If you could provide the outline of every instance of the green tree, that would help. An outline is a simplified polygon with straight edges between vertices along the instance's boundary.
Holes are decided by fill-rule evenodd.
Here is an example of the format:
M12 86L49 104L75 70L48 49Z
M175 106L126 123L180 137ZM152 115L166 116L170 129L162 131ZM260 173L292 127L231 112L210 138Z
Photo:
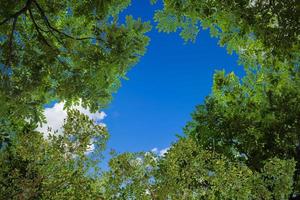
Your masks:
M105 148L106 142L108 138L108 133L104 127L96 124L85 115L81 114L78 110L68 110L68 117L63 126L63 133L58 135L52 133L46 140L43 136L43 134L35 131L35 127L28 124L23 126L22 130L14 134L10 141L12 143L1 148L0 155L0 199L96 199L103 199L103 195L100 192L99 188L97 188L96 179L100 177L100 172L97 165L102 157L102 152ZM96 150L87 154L92 144Z
M110 170L105 173L100 181L102 186L102 190L105 196L105 199L127 199L146 200L157 199L158 195L157 193L156 178L158 160L159 158L152 153L148 152L141 152L139 153L125 153L113 156L109 163Z
M42 120L41 113L44 104L52 100L66 101L66 106L76 103L81 99L84 106L90 107L93 112L106 105L111 97L111 93L116 91L120 84L120 78L124 78L128 69L133 66L144 53L149 39L144 35L150 28L149 24L127 17L124 24L118 23L118 14L129 5L130 0L71 1L67 0L51 2L43 0L32 0L12 1L0 0L0 43L1 47L0 62L1 75L0 94L1 116L7 115L16 119L25 117L37 121Z
M125 78L126 73L138 60L145 52L149 39L145 34L150 28L150 23L143 23L140 19L134 20L131 16L127 16L124 23L119 23L118 14L130 4L130 0L71 1L67 0L58 1L32 0L10 1L0 0L0 101L0 199L103 199L103 195L99 191L96 179L101 177L100 172L97 166L108 137L106 130L75 110L69 110L67 119L63 127L63 133L53 133L49 138L44 138L45 133L36 132L37 122L44 122L43 110L45 104L53 100L64 101L66 109L70 109L75 104L81 103L85 108L89 108L92 112L104 107L111 99L111 94L117 90L120 85L120 79ZM95 147L95 153L86 154L91 146Z
M116 155L111 159L109 172L101 173L97 166L108 137L106 130L75 110L69 110L62 134L51 134L48 139L43 138L43 133L35 132L36 123L44 120L41 113L44 104L54 99L65 101L67 109L81 100L84 106L96 111L109 101L111 93L117 89L126 72L144 52L148 39L144 34L149 29L149 25L128 17L125 24L119 25L117 15L131 2L118 0L104 1L63 1L51 3L40 0L25 0L12 3L0 0L0 61L1 65L0 124L1 137L0 156L0 193L4 199L222 199L293 199L299 197L300 179L300 131L299 22L299 4L296 0L286 1L194 1L164 0L164 9L155 15L160 30L170 32L182 28L181 36L187 41L195 39L199 31L199 25L210 29L212 35L218 37L221 45L226 45L229 52L236 51L246 70L246 76L241 80L232 73L219 72L215 74L212 94L208 96L203 105L198 106L191 120L184 129L185 135L172 145L167 154L162 157L149 153L127 153ZM86 155L91 145L96 145L96 152Z
M198 106L196 110L193 114L193 120L189 123L185 129L185 133L205 149L208 149L224 155L231 160L238 160L246 164L252 170L260 171L263 167L266 160L276 157L283 159L294 159L297 163L296 171L294 175L294 194L299 193L300 173L300 162L299 158L300 138L299 132L300 128L299 118L300 110L300 90L299 73L292 72L282 66L277 69L273 69L262 68L257 71L248 71L242 82L232 73L225 75L224 71L216 73L214 78L213 93L208 97L203 105Z
M179 1L181 0L163 0L164 6L163 10L159 10L155 15L155 19L158 23L158 30L166 32L174 32L179 29L181 29L180 35L186 40L195 40L200 30L201 25L204 29L209 28L212 36L219 38L222 46L226 45L229 52L235 51L240 54L240 58L244 65L253 65L254 61L259 60L261 66L262 61L266 62L266 58L274 56L278 59L283 61L286 60L295 62L299 62L300 34L300 3L296 0L283 1L277 0L264 1L246 0L205 1L195 0Z
M299 39L300 31L299 20L300 4L296 1L237 1L233 0L225 1L188 1L164 0L164 9L156 12L155 19L158 23L158 30L166 32L172 32L182 29L180 34L186 41L195 40L201 27L210 29L211 35L219 38L220 46L225 46L230 53L234 51L239 55L240 62L245 67L246 75L241 81L233 72L225 76L225 72L217 72L214 77L214 82L212 94L208 96L204 104L197 107L192 120L185 129L186 137L192 140L201 150L222 155L229 163L228 169L230 174L230 167L234 167L236 163L244 165L255 174L264 173L276 177L276 171L282 167L289 171L283 178L288 179L290 189L282 192L279 186L268 186L267 183L261 182L262 187L266 187L269 191L271 196L265 196L266 199L291 199L299 197L300 179L300 151L299 96L300 92L299 83ZM182 175L181 179L172 183L178 185L173 188L182 194L185 189L189 196L193 191L185 182L193 180ZM199 165L199 161L187 152L181 154L179 158L190 157L185 160L188 166L195 162ZM219 196L220 199L228 199L250 198L249 196L239 197ZM165 171L172 173L168 176L172 181L173 174L169 163L165 167ZM296 161L295 170L291 164L282 164ZM276 164L265 164L277 160L281 160ZM179 163L174 162L174 167L181 168ZM217 190L212 190L214 195L221 192ZM207 162L213 162L214 158L209 158ZM247 177L240 177L241 182ZM177 154L185 151L179 149ZM226 177L226 171L222 176ZM256 199L261 197L251 197Z
M164 158L160 162L159 176L156 178L159 186L158 193L161 199L243 199L247 200L252 199L287 199L292 191L293 185L293 175L295 168L295 161L275 158L275 157L265 161L264 166L260 171L251 170L246 164L236 161L232 161L221 154L211 150L207 150L201 146L192 138L182 138L172 146Z
M275 157L265 160L261 169L257 170L249 168L247 164L237 160L231 160L221 153L207 149L197 143L197 141L190 137L184 137L172 145L167 154L163 157L159 157L150 152L142 153L127 153L121 154L113 158L110 163L110 169L101 180L101 187L106 199L150 199L148 200L180 199L243 199L247 200L252 199L288 199L293 190L293 178L296 162L292 159L282 159Z
M155 19L158 23L158 29L165 32L174 32L181 28L181 35L186 41L195 39L200 29L200 24L205 28L210 28L212 36L218 37L222 46L226 45L229 52L235 51L239 55L240 61L244 66L246 71L245 77L241 80L233 73L226 75L224 71L215 73L212 94L208 96L203 105L198 106L192 116L193 118L184 129L185 135L172 145L165 157L156 158L156 162L147 164L151 167L146 168L143 164L136 166L130 165L130 161L138 158L131 154L123 154L119 156L116 163L112 165L109 173L111 178L106 183L108 188L115 188L116 198L135 199L285 199L295 199L299 197L300 171L300 123L299 40L299 4L294 1L189 1L164 0L164 10L156 12ZM139 179L140 174L149 174L148 168L153 175L151 187L152 195L145 196L145 186L149 187L148 179Z
M299 129L300 127L299 121L300 107L299 101L300 95L300 80L299 73L294 73L294 77L288 70L282 67L277 70L272 70L263 68L258 71L248 71L242 81L232 73L225 75L224 71L217 72L214 77L213 94L207 97L204 105L198 106L196 111L193 115L193 120L187 126L185 130L187 135L191 135L198 141L205 146L209 146L218 152L222 152L228 156L233 158L239 155L235 153L243 153L242 159L247 159L247 161L252 168L260 168L259 162L273 156L277 156L283 158L297 158L297 147L300 141Z

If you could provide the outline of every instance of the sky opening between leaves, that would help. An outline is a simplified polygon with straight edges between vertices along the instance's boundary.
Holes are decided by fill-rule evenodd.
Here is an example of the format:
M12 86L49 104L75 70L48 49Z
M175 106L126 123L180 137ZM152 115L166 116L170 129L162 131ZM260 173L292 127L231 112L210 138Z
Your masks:
M181 134L184 126L190 119L190 114L194 109L196 105L202 103L206 96L210 93L212 84L212 78L215 71L225 69L226 72L234 71L240 78L244 74L242 66L237 65L237 55L229 55L224 47L218 46L218 39L210 37L208 30L201 30L200 34L195 43L185 43L177 33L167 34L158 32L153 21L153 15L158 8L162 8L162 4L151 5L149 0L133 0L131 6L122 13L120 19L122 21L129 14L136 18L140 17L144 21L150 21L153 26L152 30L147 34L151 39L147 52L136 66L131 69L127 75L128 80L122 80L122 86L114 96L113 100L107 108L100 112L101 123L104 123L108 128L110 134L110 138L108 142L108 150L113 149L119 152L153 151L159 154L163 154L172 142L176 141L176 134ZM52 113L50 108L57 109L62 108L62 105L53 107L54 102L46 107L48 107L47 113ZM53 110L54 115L63 111ZM52 120L59 120L59 118L52 118ZM59 124L57 121L52 123Z
M202 103L204 99L211 91L213 72L224 69L228 72L233 71L238 75L243 76L243 67L238 65L236 55L229 55L223 47L218 46L216 38L211 38L207 30L201 31L195 43L187 43L186 45L177 33L167 34L158 32L153 21L153 17L155 10L162 7L162 4L151 6L148 0L133 0L131 5L126 11L122 13L122 17L128 14L132 14L134 18L141 17L143 21L150 21L153 26L152 30L149 34L151 40L146 54L135 67L130 70L127 76L130 80L122 82L122 86L114 96L113 100L105 112L107 116L104 121L107 126L111 136L110 137L108 149L113 148L119 152L130 151L148 151L154 148L162 150L168 147L170 143L176 140L176 134L181 134L183 127L190 118L190 114L196 105Z

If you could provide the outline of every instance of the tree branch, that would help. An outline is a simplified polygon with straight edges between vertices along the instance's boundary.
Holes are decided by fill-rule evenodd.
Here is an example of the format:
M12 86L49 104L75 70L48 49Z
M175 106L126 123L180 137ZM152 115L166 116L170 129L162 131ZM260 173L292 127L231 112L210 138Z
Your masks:
M76 40L80 40L95 39L92 37L75 37L68 34L64 32L57 29L58 28L53 27L49 21L47 16L46 16L45 12L41 6L37 3L38 2L34 0L34 3L38 9L41 15L49 29L50 29L58 33L59 34L63 35L68 38Z
M37 24L32 13L31 9L29 9L30 18L31 18L36 30L37 31L39 36L40 36L42 40L47 46L51 47L51 46L43 35L40 31L41 30L39 26Z
M4 24L13 18L15 19L16 18L20 15L28 10L31 4L32 0L27 0L26 5L20 10L15 13L9 17L0 22L0 26Z

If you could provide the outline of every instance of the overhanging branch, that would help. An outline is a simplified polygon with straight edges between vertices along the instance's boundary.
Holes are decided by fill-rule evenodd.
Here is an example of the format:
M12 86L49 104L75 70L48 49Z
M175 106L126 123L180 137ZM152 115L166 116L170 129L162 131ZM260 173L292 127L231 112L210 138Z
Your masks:
M30 17L33 23L38 34L41 38L44 43L48 46L51 47L51 46L41 32L41 30L39 26L38 26L32 13L31 9L29 9L29 11Z
M49 29L50 29L61 35L63 35L68 38L75 40L80 40L95 39L92 37L75 37L64 32L57 29L58 28L53 27L49 21L47 16L46 16L45 12L41 6L36 2L38 1L34 1L34 3L38 9L42 17L45 22L45 23Z

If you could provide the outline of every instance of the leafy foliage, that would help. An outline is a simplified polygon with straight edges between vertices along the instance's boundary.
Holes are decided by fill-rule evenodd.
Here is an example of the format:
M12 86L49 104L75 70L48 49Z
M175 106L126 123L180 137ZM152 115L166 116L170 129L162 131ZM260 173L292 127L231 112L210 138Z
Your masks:
M111 97L111 93L116 91L120 84L120 78L124 78L127 70L137 62L140 56L144 54L148 39L144 34L149 30L150 24L135 20L127 16L125 24L119 24L117 18L120 11L127 7L130 1L111 0L107 1L57 1L52 3L42 0L24 0L16 2L1 1L0 16L0 38L1 52L0 56L1 78L1 111L17 118L21 116L40 122L43 105L54 99L65 101L67 106L76 103L81 99L84 106L89 107L94 111L106 105Z
M226 46L229 53L235 52L239 55L240 63L245 66L246 76L241 80L233 73L217 72L214 76L214 81L212 94L208 96L204 104L197 107L192 120L185 128L186 140L191 140L195 145L180 143L173 145L179 149L172 154L172 150L166 155L165 174L165 183L170 182L169 189L174 185L174 191L169 191L165 194L175 194L171 198L176 199L178 195L187 199L202 198L197 190L199 183L193 179L195 175L189 178L186 174L198 174L203 180L205 173L198 172L212 165L217 167L216 160L228 163L226 168L216 180L225 186L221 189L211 189L205 184L203 191L212 193L203 199L291 199L299 197L300 171L299 99L300 90L299 85L299 38L300 32L299 19L299 3L294 1L189 1L164 0L164 9L156 12L155 19L158 23L158 29L165 32L172 32L182 29L180 34L186 41L195 39L200 29L200 25L204 28L209 28L212 36L217 37L221 46ZM229 188L234 188L235 183L244 189L243 180L247 183L246 190L235 193L229 190L224 193L227 183L231 184ZM207 162L201 166L194 169L192 165L200 165L205 156L217 154L221 157L207 157ZM244 173L238 177L235 172L231 172L231 168L237 168ZM226 178L228 172L233 179L222 182L222 178ZM260 188L252 188L254 179ZM181 171L183 167L180 162L184 162L188 169ZM286 170L283 176L280 175L279 169ZM284 182L277 185L274 180L280 180ZM178 174L179 178L169 181ZM255 196L247 196L249 191ZM191 152L186 151L190 146ZM200 153L195 152L198 147ZM196 158L199 153L201 159ZM281 189L279 185L287 187ZM195 191L198 196L193 196Z
M292 178L296 163L292 160L282 160L275 158L266 161L264 168L261 172L253 171L244 164L239 162L229 160L221 154L205 149L197 144L194 139L182 138L175 144L171 148L165 158L162 159L160 166L160 174L158 179L161 186L158 193L163 196L159 199L287 199L292 190L293 182ZM280 186L285 185L285 187Z
M34 127L29 125L20 132L16 132L10 144L1 149L0 154L0 183L1 181L0 189L1 199L98 199L102 199L102 196L95 184L95 178L99 176L99 170L97 170L97 165L101 157L101 153L104 149L108 136L107 132L103 126L97 125L86 116L80 113L76 110L69 110L68 117L64 125L64 132L60 135L52 135L46 140L41 133L34 131ZM91 145L95 145L96 151L89 154L87 154Z
M158 159L154 154L148 152L144 153L143 152L139 153L124 153L119 155L115 155L110 161L110 170L104 174L103 178L101 181L105 196L105 199L134 199L145 200L156 199L157 197L155 182Z
M198 106L197 110L193 115L193 120L188 125L185 130L187 134L192 136L205 147L209 147L232 158L239 157L247 160L248 164L253 168L260 168L260 162L268 158L275 156L283 158L297 158L296 148L299 143L299 131L300 126L299 121L300 108L299 101L300 94L299 81L299 72L292 76L289 70L282 68L277 70L263 69L256 71L249 71L241 84L237 77L232 73L226 76L223 71L216 73L214 79L213 94L207 98L204 105Z
M266 160L276 157L283 159L293 159L297 161L296 171L293 177L295 185L295 194L299 193L300 175L299 155L300 151L299 118L300 110L299 99L300 95L299 80L299 72L281 66L276 69L276 65L273 69L269 69L263 68L258 71L248 71L242 82L232 73L226 76L223 71L216 73L214 79L213 94L207 98L205 104L197 107L196 111L193 115L193 120L189 123L185 129L186 134L193 138L206 149L209 149L220 153L233 160L239 160L247 164L250 169L261 170Z
M300 126L299 25L299 4L296 0L284 1L272 1L234 0L218 1L164 0L164 9L156 12L155 19L158 23L158 29L165 32L174 32L181 28L181 37L186 41L195 40L201 27L210 29L212 36L218 37L222 46L226 45L228 52L237 52L246 70L246 76L240 80L234 73L216 72L212 92L203 104L198 106L184 130L185 136L179 138L163 157L149 152L115 154L109 163L110 169L103 173L98 166L109 135L104 127L96 124L77 110L72 110L71 106L82 101L83 105L95 111L104 106L110 100L112 92L116 91L129 68L144 54L148 39L144 34L150 29L149 24L127 17L125 24L118 23L118 14L131 2L118 0L100 1L64 1L26 0L11 2L0 0L0 66L1 72L0 111L0 194L6 199L188 199L295 199L299 197L300 179ZM64 100L69 113L63 128L63 133L49 131L50 137L44 138L45 133L35 131L38 122L43 121L42 111L43 105L53 99Z
M140 19L134 20L131 16L127 16L125 21L122 25L118 20L118 14L130 4L130 0L80 1L66 0L60 1L32 0L10 1L0 0L0 88L0 199L102 199L103 195L99 191L96 179L101 176L98 165L108 137L108 133L104 127L97 125L86 116L75 110L70 110L74 104L81 104L93 112L103 108L111 99L111 94L117 90L120 85L120 79L125 78L127 72L139 59L145 52L149 39L144 34L150 30L150 23L143 23ZM64 133L59 133L49 130L50 136L44 139L45 133L36 132L37 123L44 122L43 109L45 104L53 100L64 101L68 113L68 117L63 127Z
M150 153L126 153L119 155L111 160L110 166L110 170L102 181L103 194L106 194L105 199L147 199L151 200L160 199L245 199L288 199L293 189L293 177L296 162L292 159L280 159L276 157L271 158L265 161L262 168L258 171L249 168L246 164L236 160L229 160L226 156L211 150L206 150L201 146L192 138L181 138L178 142L174 143L168 152L165 157L158 157Z
M195 39L200 29L200 24L204 29L209 28L212 36L219 37L221 46L226 45L229 52L235 51L241 54L241 61L249 57L253 60L253 58L263 60L270 56L275 56L281 60L295 60L299 63L300 33L300 5L297 0L283 1L276 0L274 1L237 0L215 1L185 0L187 1L175 0L163 0L164 6L163 10L156 11L155 19L158 23L158 29L165 32L174 32L178 28L182 30L180 34L186 41Z

